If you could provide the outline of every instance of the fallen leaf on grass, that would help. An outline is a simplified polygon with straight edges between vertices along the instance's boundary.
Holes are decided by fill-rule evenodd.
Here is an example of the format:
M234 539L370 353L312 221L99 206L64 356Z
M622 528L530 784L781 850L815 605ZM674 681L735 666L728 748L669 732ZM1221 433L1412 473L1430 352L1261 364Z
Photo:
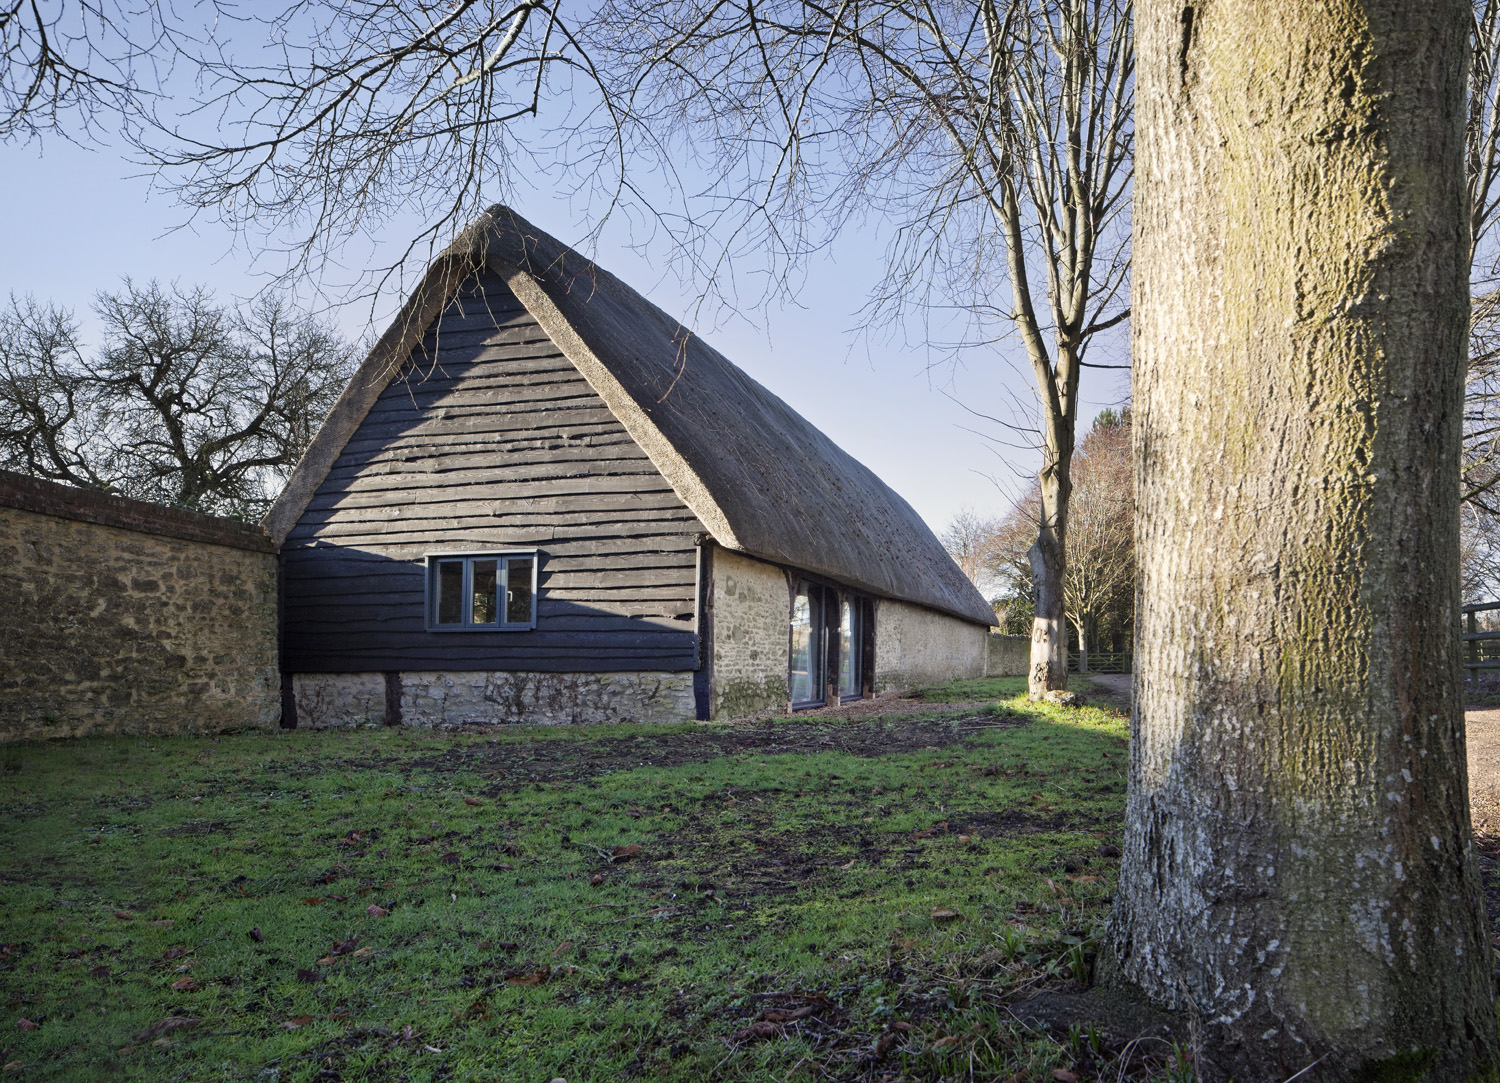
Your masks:
M789 1012L776 1010L768 1010L762 1013L761 1020L773 1023L783 1023L796 1021L810 1017L816 1014L820 1007L816 1005L807 1005Z
M263 942L264 938L258 926L251 929L247 934L250 939L257 943Z
M1057 1083L1076 1083L1079 1077L1073 1072L1067 1069L1057 1068L1052 1070L1051 1075L1053 1080Z
M337 956L352 953L358 944L358 937L352 937L347 939L335 942L330 955Z
M25 1031L35 1031L41 1025L27 1018L23 1017L18 1019L17 1024L18 1028Z
M470 1004L467 1008L457 1014L460 1019L486 1021L492 1018L492 1012L486 998L481 996Z
M114 917L121 920L134 920L134 916L127 912L121 910L117 910L112 913Z
M759 1021L749 1025L734 1036L733 1041L738 1042L753 1039L769 1039L780 1035L782 1029L775 1023L764 1021Z
M550 973L545 969L539 969L528 973L509 976L506 980L508 984L526 986L532 986L544 984Z
M852 868L855 864L857 859L852 859L845 864L838 867L842 870L848 870Z
M1066 905L1074 905L1075 902L1065 889L1049 878L1044 880L1049 889L1058 896L1059 900Z
M352 957L362 957L371 953L374 949L367 946L358 949L352 953Z
M933 907L930 914L932 920L941 922L954 921L963 921L963 915L953 910L941 907Z
M962 1039L958 1036L949 1035L941 1038L934 1042L932 1046L933 1049L940 1049L949 1047L958 1044Z
M611 861L616 861L626 859L635 856L643 850L641 845L632 843L632 844L617 846L612 849L611 854Z
M315 1021L315 1017L311 1015L303 1015L287 1020L281 1024L282 1028L290 1030L298 1029Z
M961 844L967 844L971 842L973 838L973 835L962 834L957 837L957 841Z
M330 955L317 959L315 965L322 966L328 965L334 963L335 961L334 957Z
M188 947L178 946L174 946L166 950L162 957L164 961L169 961L186 956L189 952Z
M603 883L604 877L602 873L596 873L590 878L590 886L598 886Z
M19 1071L24 1067L23 1063L19 1061L6 1062L0 1070L11 1072Z
M471 796L467 796L462 799L466 805L477 806L483 806L484 802L480 799Z
M313 970L299 968L297 971L297 981L304 983L319 983L326 980L326 975L320 972Z
M140 1043L177 1030L194 1028L201 1024L199 1019L191 1017L177 1016L171 1016L161 1020L147 1028L135 1037L134 1042Z
M551 954L553 958L566 951L574 946L574 941L570 940L564 940L555 948Z
M302 899L302 901L305 905L314 906L320 905L325 901L324 897L307 897Z
M387 916L391 911L376 904L371 904L367 909L367 913L371 916L376 918Z
M171 984L171 988L175 991L182 992L191 992L198 991L201 987L196 981L189 977L185 977Z

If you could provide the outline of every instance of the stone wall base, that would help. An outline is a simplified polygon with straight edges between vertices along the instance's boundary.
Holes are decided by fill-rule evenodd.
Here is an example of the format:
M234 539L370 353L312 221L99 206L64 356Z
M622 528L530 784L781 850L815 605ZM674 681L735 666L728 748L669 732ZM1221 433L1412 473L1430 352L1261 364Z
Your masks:
M292 676L299 725L313 728L392 724L422 727L449 727L492 724L659 723L691 721L696 717L692 672L552 673L509 671L405 671L401 673L299 674ZM399 718L393 709L399 701Z

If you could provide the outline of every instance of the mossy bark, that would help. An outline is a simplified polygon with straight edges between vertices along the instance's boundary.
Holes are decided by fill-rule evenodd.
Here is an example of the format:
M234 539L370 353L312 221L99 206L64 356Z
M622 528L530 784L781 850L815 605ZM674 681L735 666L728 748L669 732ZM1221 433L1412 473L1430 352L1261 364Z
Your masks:
M1212 1034L1213 1075L1265 1079L1352 1080L1400 1063L1413 1079L1462 1080L1491 1069L1497 1052L1489 951L1471 842L1459 677L1457 503L1468 290L1463 135L1468 8L1456 0L1289 0L1271 9L1243 0L1138 5L1138 148L1134 216L1133 337L1139 591L1128 841L1103 972L1167 1006L1195 1008Z

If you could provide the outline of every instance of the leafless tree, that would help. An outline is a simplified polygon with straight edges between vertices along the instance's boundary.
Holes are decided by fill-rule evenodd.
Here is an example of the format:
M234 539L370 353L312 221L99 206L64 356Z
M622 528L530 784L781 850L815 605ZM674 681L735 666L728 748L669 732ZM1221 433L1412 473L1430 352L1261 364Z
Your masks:
M1075 486L1067 542L1068 547L1064 590L1066 612L1076 631L1080 673L1088 672L1090 646L1111 613L1123 618L1116 623L1128 624L1133 605L1135 574L1133 526L1135 506L1133 490L1130 419L1128 410L1122 413L1108 412L1089 432L1078 449L1074 466Z
M176 21L170 5L109 0L0 0L0 140L29 139L53 132L72 139L127 123L149 104L187 39L185 28Z
M597 89L598 78L560 4L552 0L292 0L281 5L240 9L233 31L219 36L195 56L204 93L194 108L176 113L161 109L138 135L138 148L159 170L159 181L194 211L208 211L241 228L280 238L298 271L316 265L355 234L373 232L395 214L414 214L424 225L405 253L444 242L488 203L506 196L519 177L542 182L563 175L624 183L620 127ZM559 106L544 125L527 126L549 101Z
M993 594L997 585L991 568L992 540L998 528L996 521L982 515L973 508L965 507L952 518L940 535L940 540L949 554L979 590L988 597Z
M768 247L792 262L822 241L813 224L832 229L877 212L898 224L886 281L874 301L873 318L960 311L966 320L962 341L973 346L1012 334L1025 346L1041 402L1041 516L1031 556L1036 592L1030 684L1034 694L1066 684L1063 590L1072 457L1081 371L1091 341L1126 318L1133 53L1127 0L928 0L827 4L809 0L610 0L589 49L618 80L611 85L618 109L642 127L678 138L721 201L705 220L732 238L719 251Z
M256 518L299 458L353 368L352 350L329 329L296 313L281 299L267 295L240 309L221 307L202 289L183 291L127 282L121 290L100 295L95 309L104 329L104 345L91 357L85 357L76 322L68 312L15 298L0 316L0 466L63 482L217 514Z
M1133 494L1130 414L1128 409L1101 413L1079 447L1073 462L1074 483L1064 585L1066 615L1074 630L1079 650L1079 672L1088 672L1091 646L1106 627L1122 630L1132 622L1134 596ZM968 539L969 561L998 586L999 603L1035 597L1029 553L1042 511L1039 482L1035 482L1003 519L984 521L974 518Z

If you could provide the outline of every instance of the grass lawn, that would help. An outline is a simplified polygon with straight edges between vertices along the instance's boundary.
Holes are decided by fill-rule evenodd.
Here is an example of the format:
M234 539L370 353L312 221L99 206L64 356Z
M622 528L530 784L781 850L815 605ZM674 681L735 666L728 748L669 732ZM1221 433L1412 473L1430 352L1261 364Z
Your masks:
M758 724L499 729L476 733L375 729L176 739L89 739L0 749L4 889L0 896L0 1059L17 1078L60 1080L590 1080L1092 1079L1110 1054L1088 1030L1060 1036L1016 1024L999 1005L1021 990L1067 987L1086 975L1116 873L1125 788L1126 720L1108 711L1025 705L1019 680L933 690L930 713L877 719L777 719ZM1168 1078L1163 1055L1109 1067L1109 1078ZM955 698L1001 698L986 710L941 707Z

